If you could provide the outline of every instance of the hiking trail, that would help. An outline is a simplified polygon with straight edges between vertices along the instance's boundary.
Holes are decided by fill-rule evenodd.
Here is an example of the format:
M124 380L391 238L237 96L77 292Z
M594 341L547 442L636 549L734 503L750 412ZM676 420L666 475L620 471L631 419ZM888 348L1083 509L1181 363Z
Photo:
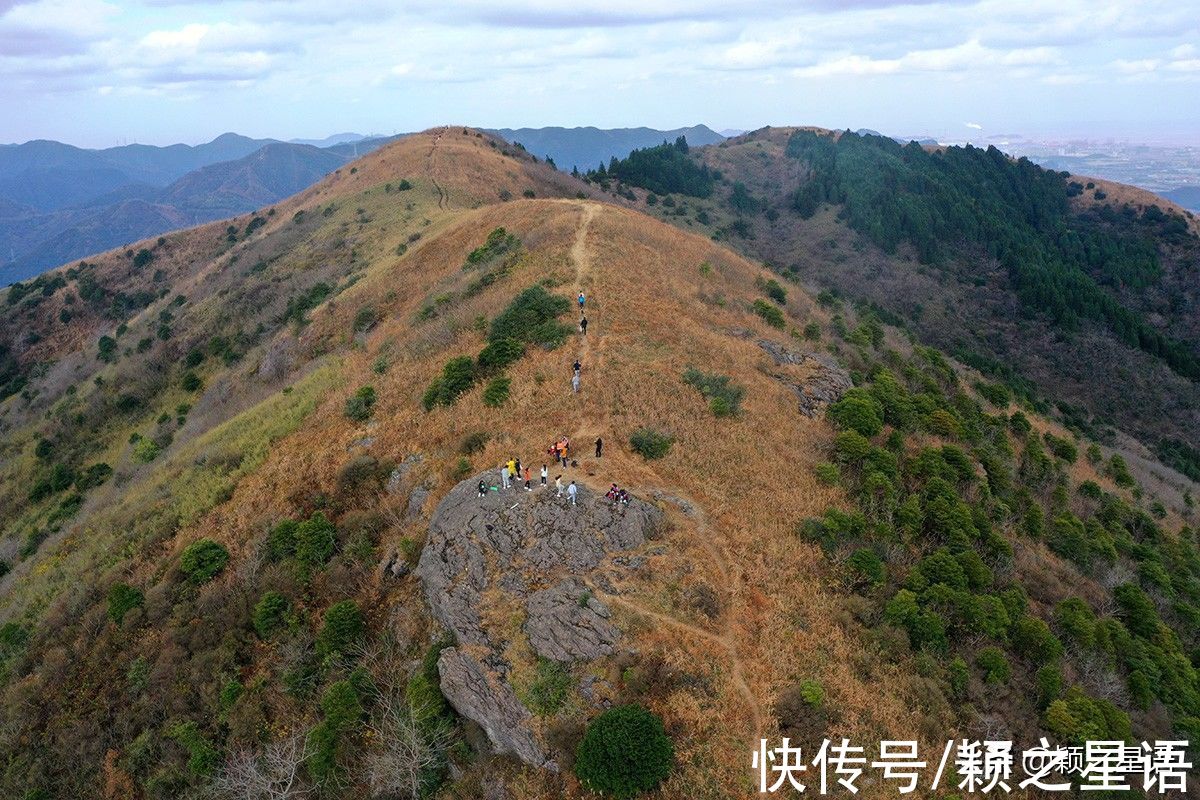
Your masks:
M431 182L437 193L437 203L440 210L447 209L449 200L448 193L439 185L434 176L434 155L441 137L443 133L438 133L435 137L426 158L427 164L427 168Z
M646 607L632 600L598 591L604 600L688 635L708 640L719 645L726 651L730 664L730 682L737 693L743 697L749 710L753 735L751 741L756 745L764 733L764 715L761 705L746 680L744 663L738 651L734 623L733 606L742 593L742 580L731 567L726 554L713 544L713 533L706 514L695 500L661 488L648 487L656 498L671 503L696 524L696 539L716 567L722 584L728 591L723 615L724 623L719 633ZM599 207L595 202L582 202L581 217L569 255L575 266L575 294L583 290L588 296L585 308L593 334L578 337L577 355L588 374L600 376L607 331L595 323L601 319L590 284L592 262L587 240L591 224ZM609 409L605 404L597 413L581 413L580 424L573 439L581 442L586 453L594 438L608 433ZM588 384L584 383L579 399L586 405Z

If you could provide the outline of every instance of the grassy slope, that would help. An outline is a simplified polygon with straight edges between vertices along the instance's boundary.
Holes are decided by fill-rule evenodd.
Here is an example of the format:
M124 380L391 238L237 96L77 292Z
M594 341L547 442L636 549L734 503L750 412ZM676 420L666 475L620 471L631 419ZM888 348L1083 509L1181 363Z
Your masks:
M802 680L819 679L838 715L830 730L860 739L940 736L954 720L950 708L929 708L911 656L883 659L867 647L829 563L793 533L799 521L850 504L841 491L815 481L810 467L829 458L833 429L796 413L793 394L772 374L804 371L772 365L754 338L790 339L751 313L765 269L711 242L617 206L573 199L584 188L541 166L503 156L485 141L452 129L406 138L283 204L256 235L229 248L223 223L177 234L154 265L168 270L169 293L187 295L170 341L107 366L93 359L95 337L114 323L91 318L38 345L39 358L58 358L31 401L13 397L4 405L8 504L15 509L34 474L33 439L54 403L81 403L152 373L168 376L145 408L84 433L117 471L78 514L5 580L2 613L34 628L30 650L10 662L8 746L25 736L40 743L6 766L9 786L50 781L91 796L105 779L143 779L183 757L161 734L170 718L192 718L230 746L317 722L317 703L280 692L284 647L257 643L245 627L249 606L268 587L291 593L302 627L314 630L329 603L351 596L367 609L373 638L402 642L389 671L404 670L430 636L414 579L379 581L374 565L388 549L423 536L422 521L405 519L403 495L348 491L340 471L363 452L386 464L421 454L414 478L432 491L426 511L455 483L463 435L480 430L492 437L470 460L472 469L490 468L514 453L533 463L557 435L606 438L604 463L582 458L585 480L602 489L612 480L645 497L657 489L694 505L693 516L666 500L674 524L650 569L627 580L616 615L638 651L660 660L662 680L643 698L664 716L676 740L679 767L663 796L727 796L748 790L747 752L758 735L773 735L775 700ZM484 341L473 321L496 316L517 291L541 281L568 295L588 291L589 338L550 352L535 351L511 368L513 398L500 410L483 406L478 386L449 409L421 412L420 395L449 356L476 353ZM127 439L181 402L177 362L196 339L262 322L267 328L230 367L208 358L197 370L206 385L168 449L148 466L130 462ZM308 585L261 561L260 546L271 524L324 507L342 530L341 553ZM464 258L498 225L517 233L525 248L511 275L467 300ZM742 416L718 420L679 376L688 364L729 375L748 390ZM186 544L206 535L226 545L234 559L220 579L198 591L181 584L176 559ZM569 778L476 762L461 786L462 797L500 771L520 798L578 792ZM307 325L274 322L286 300L318 278L337 284L339 291L309 313ZM117 578L143 588L147 604L119 629L104 619L104 595ZM646 462L627 451L629 434L647 424L672 432L677 444L663 461ZM258 718L241 709L231 722L217 724L217 693L233 675L255 690ZM829 335L829 314L794 287L787 308L789 327L815 322ZM380 397L372 421L356 424L342 414L343 402L359 385L373 385ZM95 258L112 285L137 283L122 253ZM131 758L131 742L146 729L164 742L149 768ZM1034 567L1066 575L1070 569L1039 545L1028 549ZM10 522L5 535L20 538L49 511L41 506ZM141 657L151 666L149 687L130 693L127 671ZM156 324L158 303L129 322L131 342ZM380 324L356 337L353 320L366 305L376 310ZM584 393L569 394L569 364L582 355ZM620 663L599 666L613 688L623 683ZM280 349L291 355L282 371L260 368ZM436 318L421 320L421 309L448 295ZM541 199L498 202L501 188L518 199L528 187ZM415 183L408 193L383 190L403 177ZM69 380L79 387L76 399L56 399ZM117 753L116 768L100 769L109 748ZM889 345L906 352L910 345L892 334ZM1071 478L1093 477L1081 461Z

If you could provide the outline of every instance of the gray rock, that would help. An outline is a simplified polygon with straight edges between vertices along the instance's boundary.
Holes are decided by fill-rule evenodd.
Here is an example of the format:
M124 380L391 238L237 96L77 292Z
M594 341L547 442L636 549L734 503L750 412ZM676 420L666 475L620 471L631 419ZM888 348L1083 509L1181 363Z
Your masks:
M635 497L626 507L616 507L586 487L580 487L577 507L550 490L489 492L482 498L477 494L478 475L455 486L438 505L429 522L429 533L416 570L434 618L455 635L458 648L442 652L451 671L442 673L442 689L458 713L483 727L497 753L512 753L531 765L549 766L548 757L528 714L506 680L513 666L506 660L507 634L491 635L480 617L485 595L491 600L497 592L523 612L522 630L538 656L565 662L596 659L613 653L621 634L611 622L609 608L590 594L589 585L608 591L613 588L605 573L616 561L644 545L661 523L662 511Z
M809 367L810 373L803 382L795 382L790 376L776 375L776 379L788 384L797 394L799 401L799 409L805 416L813 417L827 405L839 399L853 384L849 373L829 354L811 351L795 351L776 341L761 338L757 343L774 361L776 365L795 365Z
M368 448L374 444L376 440L376 437L371 436L357 439L351 442L347 447L347 451L359 448Z
M497 752L514 754L527 764L557 770L556 765L534 735L530 723L533 717L518 698L507 682L496 679L483 664L457 647L443 649L438 660L441 689L446 698L460 714L474 721L483 728Z
M524 628L531 647L539 656L561 662L595 659L612 653L620 633L607 619L611 612L595 597L589 597L587 588L577 579L571 578L554 587L530 594L526 607L528 612Z
M418 486L413 489L408 499L405 517L406 522L415 520L420 516L424 505L430 494L429 490L423 486Z

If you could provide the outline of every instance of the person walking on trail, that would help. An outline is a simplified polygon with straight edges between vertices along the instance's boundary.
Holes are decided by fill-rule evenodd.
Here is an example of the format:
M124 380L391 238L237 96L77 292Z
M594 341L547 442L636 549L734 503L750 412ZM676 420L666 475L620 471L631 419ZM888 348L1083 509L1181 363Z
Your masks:
M572 379L572 389L573 393L578 394L580 390L581 382L581 377L579 372L575 372Z
M543 464L541 468L540 475L540 483L542 488L546 488L548 479L548 472L547 465Z
M585 295L583 291L580 291L578 298L578 305L581 311L584 307L585 303Z
M574 375L581 373L581 363L577 358L572 366Z
M524 485L526 492L531 491L531 473L530 469L527 464L524 469Z
M579 326L581 333L581 335L586 337L588 322L586 316L582 316L580 320Z
M556 497L561 498L563 493L563 486L560 473L560 475L555 476Z
M486 482L481 478L478 483L478 496L482 498L487 495L488 488Z
M567 492L572 506L577 505L577 494L578 490L575 481L572 481L568 487Z
M595 441L595 458L602 458L602 449L603 443L601 437L598 437Z

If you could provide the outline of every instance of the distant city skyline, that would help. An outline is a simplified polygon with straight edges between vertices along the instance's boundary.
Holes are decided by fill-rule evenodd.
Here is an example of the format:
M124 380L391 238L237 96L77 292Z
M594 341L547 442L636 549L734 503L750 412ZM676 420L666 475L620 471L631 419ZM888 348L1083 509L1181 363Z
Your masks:
M321 138L342 131L391 134L445 124L502 127L585 126L674 128L703 123L715 129L808 124L959 141L987 141L996 136L1200 145L1200 2L1151 0L946 0L942 2L867 0L740 3L714 0L513 0L499 5L488 0L329 3L159 0L0 0L0 107L0 142L53 139L85 147L206 142L226 130L261 138Z

